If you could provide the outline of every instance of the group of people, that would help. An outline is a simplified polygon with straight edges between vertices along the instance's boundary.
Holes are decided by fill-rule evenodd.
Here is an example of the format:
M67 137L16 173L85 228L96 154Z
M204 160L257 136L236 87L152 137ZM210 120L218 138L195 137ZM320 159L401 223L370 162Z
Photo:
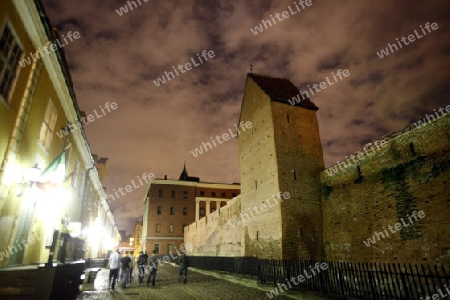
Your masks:
M122 288L126 288L127 284L131 282L133 268L134 262L130 252L130 257L127 251L124 256L121 256L120 251L118 250L112 254L109 259L109 266L110 270L109 277L109 286L111 291L115 290L115 285L119 276ZM155 286L156 280L156 273L158 269L159 259L156 252L154 249L152 257L148 257L147 253L140 252L136 262L138 266L138 279L139 285L143 284L146 271L148 272L147 285ZM179 282L187 283L188 258L185 252L182 251L176 261L179 265ZM120 272L120 278L119 275L119 270Z
M126 284L131 282L131 276L133 268L133 261L131 252L129 256L127 251L124 256L121 255L120 250L116 250L116 252L112 253L110 256L108 265L110 270L109 277L109 282L110 290L115 290L115 285L117 280L119 276L119 270L120 272L120 280L122 288L126 288Z

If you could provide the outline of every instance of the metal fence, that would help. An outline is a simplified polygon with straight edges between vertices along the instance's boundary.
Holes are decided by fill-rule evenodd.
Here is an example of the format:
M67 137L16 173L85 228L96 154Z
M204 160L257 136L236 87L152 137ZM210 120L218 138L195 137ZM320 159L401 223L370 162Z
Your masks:
M208 270L222 271L226 272L239 274L244 275L249 275L252 277L258 277L258 257L219 257L189 256L189 266L201 269Z
M326 294L365 299L424 299L428 296L438 295L442 298L450 293L450 273L448 267L432 265L402 264L396 263L366 263L344 262L322 262L298 260L259 260L255 257L209 257L189 256L189 265L198 269L212 270L253 276L257 278L259 284L270 284L281 290L280 285L286 289L319 291ZM300 282L300 275L304 276Z

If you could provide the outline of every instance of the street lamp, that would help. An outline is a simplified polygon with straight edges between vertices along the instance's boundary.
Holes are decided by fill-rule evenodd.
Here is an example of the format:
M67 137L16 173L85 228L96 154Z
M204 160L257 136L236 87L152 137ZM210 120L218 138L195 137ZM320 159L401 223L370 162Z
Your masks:
M26 170L25 174L24 178L25 176L26 181L27 181L31 184L32 184L38 181L41 173L41 169L39 168L37 162L34 166Z
M38 182L41 174L41 169L39 168L37 162L33 167L26 169L22 174L22 178L21 182L18 187L18 190L16 190L16 196L18 197L22 196L23 193L25 189L32 186L37 182Z

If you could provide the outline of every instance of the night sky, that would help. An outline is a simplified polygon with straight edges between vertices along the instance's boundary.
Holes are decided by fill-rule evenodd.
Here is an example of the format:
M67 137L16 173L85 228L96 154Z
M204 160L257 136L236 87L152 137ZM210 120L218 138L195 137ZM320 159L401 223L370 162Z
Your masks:
M109 175L105 183L110 194L114 189L123 188L144 173L153 173L160 178L178 179L185 160L189 174L208 182L239 182L237 139L228 141L195 158L190 152L212 137L226 133L238 121L246 76L252 63L254 73L289 78L301 90L324 81L339 69L347 69L351 75L312 96L311 100L319 107L318 117L326 167L330 166L362 148L368 142L404 128L436 110L449 104L450 55L449 0L395 0L372 1L363 0L315 1L298 12L293 1L209 1L140 1L141 5L120 16L117 12L127 1L89 0L42 0L49 19L60 35L76 30L82 36L64 47L80 109L89 114L107 102L117 102L117 109L85 126L92 152L109 159ZM111 203L119 228L131 232L135 221L142 216L142 201L146 192L143 186ZM180 64L192 63L192 57L198 65L159 86L153 82ZM381 59L376 53L403 38L402 47ZM260 25L262 19L271 20L271 14L276 24L255 35L250 29ZM200 65L197 56L204 50L214 52L215 56ZM439 28L424 35L421 28L428 22L436 22ZM415 31L422 37L409 42L407 37ZM280 22L275 14L282 19L283 10L288 17Z

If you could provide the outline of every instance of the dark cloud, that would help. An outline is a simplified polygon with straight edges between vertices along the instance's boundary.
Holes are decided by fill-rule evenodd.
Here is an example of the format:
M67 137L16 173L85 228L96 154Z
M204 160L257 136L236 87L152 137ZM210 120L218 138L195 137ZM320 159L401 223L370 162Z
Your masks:
M321 82L338 69L349 69L350 76L312 96L311 100L319 107L318 116L325 161L328 166L358 150L366 143L381 136L401 129L441 106L449 104L450 39L448 13L450 4L445 0L421 1L417 0L381 1L314 1L312 6L255 35L249 30L273 15L286 10L295 1L192 1L149 1L121 16L115 12L128 1L74 0L61 1L43 0L49 18L62 35L71 30L80 30L81 38L67 45L65 50L80 107L88 113L109 101L117 101L119 109L85 127L92 150L99 155L109 157L109 176L105 183L109 190L126 186L130 181L146 172L153 172L159 177L178 178L185 160L190 174L206 181L233 182L239 181L237 141L233 139L196 158L189 152L214 136L224 133L238 121L246 74L253 63L253 72L289 78L298 87ZM131 232L134 220L142 215L143 187L111 203L120 226ZM158 87L152 82L179 64L184 64L204 50L214 50L216 57ZM403 36L411 34L427 22L437 22L440 28L380 60L376 53Z

